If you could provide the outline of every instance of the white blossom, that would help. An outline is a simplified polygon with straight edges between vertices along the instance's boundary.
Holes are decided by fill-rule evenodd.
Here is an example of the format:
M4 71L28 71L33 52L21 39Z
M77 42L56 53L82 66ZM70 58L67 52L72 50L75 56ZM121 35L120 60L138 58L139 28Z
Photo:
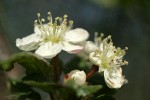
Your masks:
M116 48L113 44L111 38L111 36L106 37L108 38L102 39L103 38L103 34L99 37L98 38L97 33L95 37L95 42L93 46L93 47L97 46L98 47L94 49L96 50L92 50L89 54L89 60L94 64L98 66L99 66L99 73L104 72L104 76L105 80L106 83L109 88L120 88L126 81L124 77L122 75L121 67L120 66L128 64L128 62L127 61L123 61L123 56L125 55L127 48L123 49L119 48L120 47Z
M28 36L21 39L16 39L16 46L20 49L26 51L36 50L35 53L46 58L52 58L56 56L62 50L66 51L66 52L74 54L75 53L79 53L83 48L84 47L78 44L84 41L89 37L89 33L85 30L81 28L77 28L72 30L71 29L73 22L74 21L69 21L69 24L67 21L67 15L63 15L65 16L63 18L57 17L56 16L55 20L53 24L51 13L49 11L48 13L48 23L45 22L45 19L41 18L40 19L40 15L38 12L38 20L35 20L35 22L34 33Z
M69 80L73 79L76 85L85 85L86 83L86 75L84 71L74 70L69 73L67 75L64 79L65 83L66 82Z
M118 69L114 69L106 70L104 71L105 81L108 87L111 88L120 88L123 84L127 83L127 81L122 74L122 70L121 67L118 67Z

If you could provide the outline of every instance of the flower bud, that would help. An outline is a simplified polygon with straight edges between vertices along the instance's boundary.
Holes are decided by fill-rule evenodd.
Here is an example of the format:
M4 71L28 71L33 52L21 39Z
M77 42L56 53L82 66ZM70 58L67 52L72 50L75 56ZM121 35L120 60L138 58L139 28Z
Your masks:
M65 76L64 81L66 82L72 79L73 79L76 85L85 85L86 83L86 75L84 71L74 70L72 71Z

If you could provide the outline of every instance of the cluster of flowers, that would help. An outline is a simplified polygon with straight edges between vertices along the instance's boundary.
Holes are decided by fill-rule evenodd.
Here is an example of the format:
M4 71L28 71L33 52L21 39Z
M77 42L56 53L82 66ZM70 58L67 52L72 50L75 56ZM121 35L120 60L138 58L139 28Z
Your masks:
M39 20L35 20L34 25L35 25L34 29L34 33L28 36L21 39L17 39L16 42L16 46L20 49L26 51L36 50L35 52L36 54L48 59L52 59L54 57L63 50L69 53L74 54L81 53L88 57L91 62L92 63L96 66L98 67L98 71L99 73L104 72L104 78L106 83L109 88L120 88L123 84L127 82L127 81L122 74L122 71L121 66L129 63L127 61L123 61L123 56L125 55L127 48L123 49L119 48L120 47L117 48L114 46L110 36L103 38L104 35L102 33L99 37L97 33L96 32L94 42L90 41L87 40L89 36L89 33L85 30L81 28L71 29L72 27L73 21L67 21L67 14L66 16L65 14L63 18L59 17L56 17L53 23L52 17L50 12L48 12L47 22L42 18L41 17L39 13L37 15ZM67 74L67 77L64 78L65 83L68 80L73 79L77 85L86 85L86 79L87 75L84 71L74 70Z

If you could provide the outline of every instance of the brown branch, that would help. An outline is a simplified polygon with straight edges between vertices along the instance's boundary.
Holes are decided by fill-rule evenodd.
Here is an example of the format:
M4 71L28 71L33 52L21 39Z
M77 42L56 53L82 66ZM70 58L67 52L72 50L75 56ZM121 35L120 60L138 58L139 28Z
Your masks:
M60 69L58 56L57 54L53 59L52 63L53 61L53 66L55 71L56 79L55 77L56 81L59 81L60 73Z
M87 74L86 79L89 79L94 73L98 71L99 67L95 65L93 65L91 71Z

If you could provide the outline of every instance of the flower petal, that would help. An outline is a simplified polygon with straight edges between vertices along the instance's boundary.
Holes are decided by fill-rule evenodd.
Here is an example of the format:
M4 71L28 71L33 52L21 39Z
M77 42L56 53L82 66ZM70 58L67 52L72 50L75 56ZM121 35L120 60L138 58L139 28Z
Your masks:
M68 42L63 42L63 50L69 53L75 54L81 52L79 51L83 50L83 47L81 46L72 44Z
M125 80L123 76L122 75L122 69L120 68L114 68L116 69L106 70L104 71L104 75L105 81L108 87L111 88L120 88L125 82Z
M65 39L70 42L73 43L79 43L85 41L87 38L88 40L89 34L86 30L85 30L81 28L78 28L71 30L65 33Z
M97 49L99 48L91 41L87 41L87 42L84 48L84 52L88 54L96 50Z
M47 59L55 57L62 49L62 45L58 43L56 44L57 43L52 44L51 42L46 42L48 43L45 43L38 48L35 53L45 58L49 58Z
M69 77L75 81L75 84L80 85L85 85L86 83L86 75L84 71L74 70L69 73L68 74Z
M35 34L37 34L41 35L42 33L42 32L37 25L35 25L34 30Z
M25 51L29 51L37 49L39 46L39 44L41 41L42 40L40 36L36 34L32 34L28 36L21 39L17 38L19 39L16 39L16 46L20 49Z
M98 66L102 65L101 64L101 61L98 54L96 56L95 52L91 52L89 55L89 60L94 64Z

